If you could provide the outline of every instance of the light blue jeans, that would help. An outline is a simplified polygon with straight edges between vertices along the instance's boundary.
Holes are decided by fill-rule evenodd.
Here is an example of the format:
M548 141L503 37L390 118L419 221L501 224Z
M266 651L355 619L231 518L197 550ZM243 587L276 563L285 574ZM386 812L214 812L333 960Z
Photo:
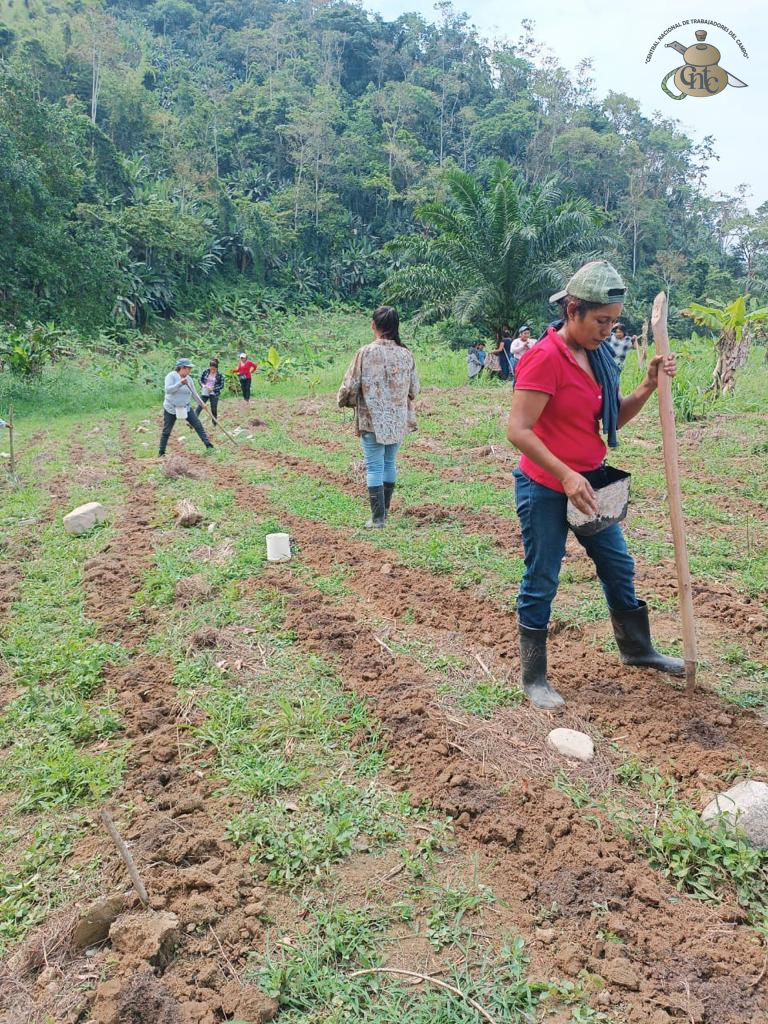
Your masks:
M400 442L385 445L377 442L374 432L365 432L360 435L367 474L367 484L368 488L380 486L385 483L395 483L397 475L396 458L401 445Z

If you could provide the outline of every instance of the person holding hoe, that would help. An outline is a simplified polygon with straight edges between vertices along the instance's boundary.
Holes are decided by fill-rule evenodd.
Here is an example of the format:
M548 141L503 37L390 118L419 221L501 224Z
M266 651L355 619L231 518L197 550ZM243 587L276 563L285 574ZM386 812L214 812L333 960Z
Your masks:
M629 479L627 474L603 465L607 448L600 431L600 421L609 446L616 447L616 431L637 415L656 389L660 371L675 376L675 356L657 356L650 361L644 381L625 398L619 394L619 372L607 340L621 312L626 290L620 275L608 261L595 261L585 264L550 301L562 304L562 318L553 324L519 364L507 431L508 440L522 452L519 467L514 471L517 513L520 520L526 566L517 601L523 690L537 708L553 709L565 703L563 698L551 685L547 676L547 636L551 606L556 594L569 526L593 561L605 594L622 662L680 675L685 671L682 659L665 657L653 648L647 605L635 595L634 568L619 521L625 512L601 507L602 484L613 476Z
M189 359L178 359L173 370L166 376L164 386L164 420L159 449L159 456L165 456L168 441L177 419L188 421L196 432L208 451L214 447L208 437L197 414L190 406L193 396L200 405L200 400L189 378L193 365Z
M407 432L417 429L412 403L419 393L420 387L413 355L403 343L399 333L399 315L393 307L381 306L374 311L372 321L374 341L358 350L345 375L338 393L338 406L355 408L355 431L361 439L366 467L371 516L365 525L368 529L385 527L397 476L396 457Z

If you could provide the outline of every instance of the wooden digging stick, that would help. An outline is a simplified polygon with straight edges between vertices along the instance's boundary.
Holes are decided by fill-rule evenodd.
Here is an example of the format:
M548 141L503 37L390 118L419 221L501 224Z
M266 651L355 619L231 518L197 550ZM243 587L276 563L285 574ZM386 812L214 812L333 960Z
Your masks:
M692 596L692 589L683 516L679 474L679 458L674 409L671 387L671 378L661 369L658 376L658 395L668 499L673 538L678 586L678 593L683 632L683 648L685 669L686 689L689 694L694 691L697 660L695 627ZM661 291L654 301L651 321L656 354L664 356L670 353L667 323L667 295Z
M9 407L9 466L11 477L15 476L15 460L14 439L13 430L14 432L13 417L13 407L11 404Z

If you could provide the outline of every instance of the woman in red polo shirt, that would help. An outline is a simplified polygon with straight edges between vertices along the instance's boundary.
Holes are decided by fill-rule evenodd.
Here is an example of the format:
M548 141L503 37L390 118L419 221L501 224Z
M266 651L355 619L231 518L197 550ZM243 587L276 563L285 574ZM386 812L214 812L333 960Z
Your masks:
M597 510L594 491L583 474L602 465L607 449L600 432L600 419L610 447L616 446L616 430L637 415L657 386L659 370L675 375L675 355L652 358L644 381L628 397L619 396L618 371L606 341L623 305L625 286L619 274L607 261L594 261L583 266L570 280L565 291L551 297L552 302L562 302L563 319L549 327L542 339L522 357L516 371L516 385L506 436L523 454L515 472L516 506L521 525L526 567L517 602L523 689L537 707L554 709L565 702L547 680L547 630L569 529L566 514L568 498L581 511L592 516ZM595 564L606 597L622 662L682 675L683 660L664 657L652 647L647 606L635 596L634 565L618 522L591 536L576 536Z

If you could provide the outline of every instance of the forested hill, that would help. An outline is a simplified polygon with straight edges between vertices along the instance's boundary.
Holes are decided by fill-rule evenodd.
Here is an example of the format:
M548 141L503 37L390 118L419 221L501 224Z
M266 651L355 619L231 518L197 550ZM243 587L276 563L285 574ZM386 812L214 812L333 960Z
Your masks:
M738 197L713 199L706 193L706 168L713 156L711 139L696 145L670 120L642 115L635 99L622 95L596 97L586 63L571 75L540 50L527 25L516 44L486 42L449 3L439 5L435 24L409 13L389 23L351 3L296 0L0 0L0 321L43 320L94 327L115 318L141 326L148 316L193 311L213 286L277 296L289 304L335 299L370 301L401 258L386 242L419 229L418 204L442 193L441 169L453 164L483 179L501 157L533 183L558 174L570 193L590 200L639 301L669 285L682 300L725 298L754 284L766 232L766 209L750 218Z

